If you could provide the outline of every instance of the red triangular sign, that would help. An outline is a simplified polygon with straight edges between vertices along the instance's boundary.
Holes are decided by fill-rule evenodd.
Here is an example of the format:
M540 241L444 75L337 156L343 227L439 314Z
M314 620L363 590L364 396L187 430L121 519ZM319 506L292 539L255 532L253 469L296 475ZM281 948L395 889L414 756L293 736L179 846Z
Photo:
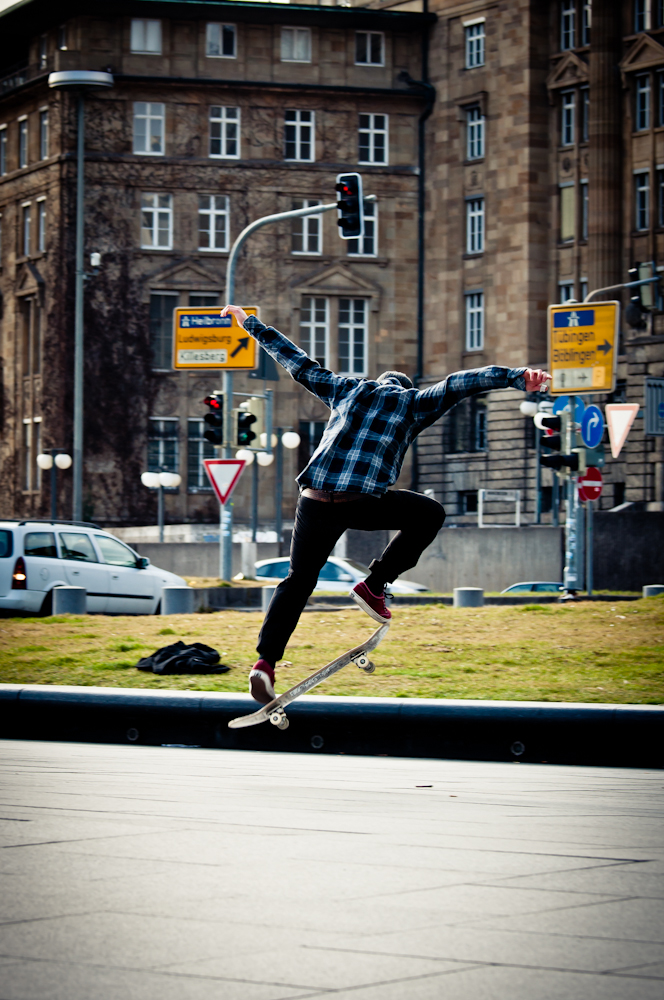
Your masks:
M230 497L244 467L246 463L244 460L236 459L225 460L221 459L208 459L203 461L206 472L213 488L221 504L224 505Z
M612 457L617 458L623 446L629 431L639 411L639 404L624 403L626 404L606 404L605 411Z

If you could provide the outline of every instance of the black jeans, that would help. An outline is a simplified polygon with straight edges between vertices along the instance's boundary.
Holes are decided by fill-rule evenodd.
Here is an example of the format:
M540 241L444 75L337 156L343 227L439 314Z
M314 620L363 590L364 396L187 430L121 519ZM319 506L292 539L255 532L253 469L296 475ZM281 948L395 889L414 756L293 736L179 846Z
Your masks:
M415 566L422 552L433 541L445 520L445 509L436 501L421 494L404 490L392 490L379 497L372 496L347 502L331 503L300 497L298 501L291 545L289 574L278 586L271 602L260 633L257 648L259 655L272 664L282 658L286 645L317 582L319 573L345 529L376 530L399 529L378 559L371 562L370 569L386 582L391 582L404 571Z

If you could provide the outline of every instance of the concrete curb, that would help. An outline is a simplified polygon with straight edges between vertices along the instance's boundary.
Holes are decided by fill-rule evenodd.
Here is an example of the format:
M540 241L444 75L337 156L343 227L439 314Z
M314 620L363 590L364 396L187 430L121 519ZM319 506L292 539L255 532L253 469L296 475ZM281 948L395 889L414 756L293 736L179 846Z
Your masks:
M306 696L289 708L290 728L281 732L268 723L247 729L229 730L228 720L257 709L249 695L208 692L0 684L0 738L108 743L175 744L270 751L335 753L658 768L663 767L664 706L421 699L361 698Z

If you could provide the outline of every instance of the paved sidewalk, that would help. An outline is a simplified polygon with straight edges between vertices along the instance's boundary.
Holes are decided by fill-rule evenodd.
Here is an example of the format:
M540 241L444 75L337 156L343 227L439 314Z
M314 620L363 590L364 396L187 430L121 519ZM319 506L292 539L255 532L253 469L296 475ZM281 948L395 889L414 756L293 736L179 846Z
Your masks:
M664 995L663 773L658 771L578 768L535 765L8 741L0 743L0 1000L273 1000L324 996L352 1000L658 1000Z

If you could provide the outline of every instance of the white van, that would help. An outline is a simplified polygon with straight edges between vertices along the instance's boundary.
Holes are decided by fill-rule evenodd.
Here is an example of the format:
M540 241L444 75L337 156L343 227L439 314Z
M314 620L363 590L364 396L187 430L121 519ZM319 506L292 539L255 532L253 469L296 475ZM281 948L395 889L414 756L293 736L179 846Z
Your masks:
M51 614L53 588L65 585L83 587L87 590L86 607L88 613L129 614L158 614L163 586L187 587L186 581L174 574L157 568L125 544L93 523L26 519L17 521L0 519L0 613L35 614Z

